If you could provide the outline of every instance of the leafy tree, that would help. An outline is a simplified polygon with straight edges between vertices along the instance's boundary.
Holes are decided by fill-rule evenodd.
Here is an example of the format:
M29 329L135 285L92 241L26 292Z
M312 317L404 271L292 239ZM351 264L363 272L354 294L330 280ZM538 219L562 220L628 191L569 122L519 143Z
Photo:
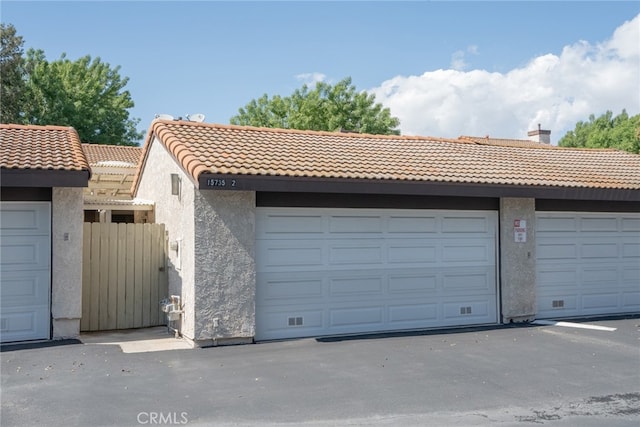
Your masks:
M0 122L5 123L15 123L19 121L20 105L21 96L25 83L23 78L24 72L23 45L24 42L22 36L17 36L15 27L11 24L7 25L0 23L0 41L1 45L0 54Z
M612 148L627 151L633 153L640 154L640 114L630 117L623 108L622 113L614 117L612 112L608 111L602 115L596 118L593 114L589 116L589 121L585 122L581 121L577 123L575 129L569 132L559 141L558 145L565 147L602 148Z
M122 78L119 73L120 67L111 68L109 64L101 62L100 58L93 59L88 55L72 62L63 54L59 60L49 62L45 59L43 51L30 49L27 53L25 64L28 75L25 92L26 94L22 112L23 121L27 123L45 125L49 124L71 126L75 128L83 142L119 145L135 145L144 136L135 129L139 119L130 119L128 110L134 106L130 93L124 89L129 78Z
M333 86L324 82L318 82L312 90L305 84L291 95L286 97L276 95L270 98L266 94L259 98L251 101L244 107L239 109L239 114L231 118L230 123L238 125L246 125L262 127L298 129L303 130L334 131L339 130L373 134L399 134L399 119L391 116L390 110L375 102L375 95L364 92L357 92L349 76Z
M119 145L137 145L144 135L135 129L140 120L130 118L128 110L134 106L130 93L124 89L129 79L119 75L120 66L113 68L107 63L102 63L99 57L92 60L88 55L74 61L68 60L64 54L56 61L48 62L42 50L29 49L25 56L23 52L23 38L17 35L13 25L1 24L2 48L0 60L1 90L1 109L0 122L7 123L71 126L76 128L82 142Z

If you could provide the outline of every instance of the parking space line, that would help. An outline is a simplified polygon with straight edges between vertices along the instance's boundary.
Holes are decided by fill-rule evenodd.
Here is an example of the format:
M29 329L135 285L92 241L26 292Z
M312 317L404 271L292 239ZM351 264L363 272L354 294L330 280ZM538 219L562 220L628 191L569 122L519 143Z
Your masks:
M618 329L616 328L607 327L603 326L586 324L567 322L560 321L540 320L536 320L532 322L532 324L541 325L555 326L575 328L595 330L608 331L614 331Z

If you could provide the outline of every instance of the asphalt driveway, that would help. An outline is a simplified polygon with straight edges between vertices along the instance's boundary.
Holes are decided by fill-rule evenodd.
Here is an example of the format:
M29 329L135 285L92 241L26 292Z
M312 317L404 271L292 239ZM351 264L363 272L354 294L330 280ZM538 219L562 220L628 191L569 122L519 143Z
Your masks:
M298 340L206 349L124 353L118 345L74 344L34 348L4 346L1 355L2 426L27 425L67 426L112 425L407 425L530 425L637 426L640 420L640 318L583 321L578 326L597 325L616 330L599 330L549 325L534 325L472 329L341 340Z

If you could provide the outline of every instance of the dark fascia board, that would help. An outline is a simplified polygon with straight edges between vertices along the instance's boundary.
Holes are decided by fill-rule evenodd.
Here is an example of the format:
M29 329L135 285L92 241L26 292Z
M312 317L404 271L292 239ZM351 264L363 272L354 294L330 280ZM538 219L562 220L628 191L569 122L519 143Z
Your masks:
M331 179L296 177L209 174L204 173L199 176L198 185L199 190L290 192L306 192L368 194L392 194L471 197L512 197L552 199L599 200L608 201L640 201L640 189L619 189L572 187L503 185L489 184L432 182L352 179Z
M41 169L0 169L0 186L6 187L88 187L90 175L90 171L45 170Z

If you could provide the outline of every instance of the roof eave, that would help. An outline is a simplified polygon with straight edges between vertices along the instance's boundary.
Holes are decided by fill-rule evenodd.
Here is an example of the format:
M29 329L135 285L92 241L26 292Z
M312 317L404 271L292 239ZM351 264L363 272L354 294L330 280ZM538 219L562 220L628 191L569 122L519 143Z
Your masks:
M1 177L0 182L2 187L42 187L46 188L61 187L88 187L88 183L90 178L90 170L58 170L36 169L9 169L1 168L0 173Z
M525 185L491 184L456 182L382 180L322 178L246 175L232 175L201 173L198 177L198 189L203 190L294 192L327 193L380 194L422 195L441 196L484 197L510 197L583 200L640 201L640 189L624 189L589 187L540 186Z

